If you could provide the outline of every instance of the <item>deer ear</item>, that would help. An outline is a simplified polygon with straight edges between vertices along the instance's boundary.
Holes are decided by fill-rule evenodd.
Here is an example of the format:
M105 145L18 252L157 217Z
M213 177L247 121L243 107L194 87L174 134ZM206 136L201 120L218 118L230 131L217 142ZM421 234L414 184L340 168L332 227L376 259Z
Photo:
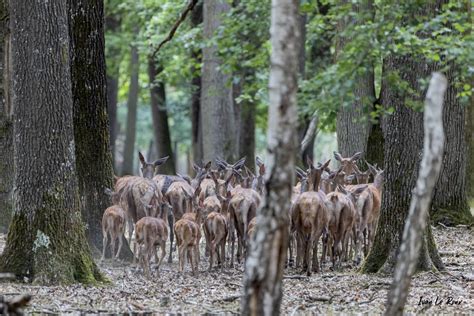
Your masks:
M169 156L168 156L161 158L157 160L153 163L155 167L163 164L169 159Z
M309 156L307 156L306 161L309 169L314 169L313 162Z
M256 156L256 163L258 167L259 167L264 164L263 161L260 157Z
M195 164L197 163L193 163L193 169L196 173L197 172L201 169L200 168L198 165Z
M377 173L377 169L372 165L367 162L367 164L370 172L370 174L371 172L374 177Z
M362 152L358 152L354 154L350 159L350 160L354 162L355 161L356 161L362 157Z
M245 156L243 157L234 164L233 169L237 170L241 169L244 164L245 164L246 158Z
M336 160L338 161L342 161L343 158L340 153L339 153L335 151L333 153Z
M139 159L142 165L146 164L146 161L144 157L140 151L138 153Z
M106 188L105 187L104 192L105 194L111 196L114 194L114 191L110 190L112 189Z
M263 163L261 166L260 164L259 171L260 176L264 176L265 172L265 166Z
M330 159L326 161L321 167L322 170L324 170L328 167L331 160L332 159Z
M212 162L210 161L208 161L208 162L204 167L204 168L207 172L211 167Z

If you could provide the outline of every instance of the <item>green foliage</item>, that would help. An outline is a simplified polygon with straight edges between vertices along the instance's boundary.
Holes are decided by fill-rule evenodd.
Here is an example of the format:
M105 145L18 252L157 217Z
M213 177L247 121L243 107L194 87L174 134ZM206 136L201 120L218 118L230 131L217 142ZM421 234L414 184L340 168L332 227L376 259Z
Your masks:
M391 54L413 57L429 64L436 64L441 71L454 70L458 96L465 103L472 93L471 81L474 71L474 42L465 1L451 1L433 15L427 15L427 9L432 2L427 0L401 1L374 0L372 12L366 8L367 0L356 0L345 2L333 0L301 0L300 12L307 17L305 49L306 53L305 74L300 78L298 98L300 117L307 117L318 109L321 129L330 132L335 130L335 119L338 108L352 106L355 97L353 93L361 75L374 70L376 94L378 98L383 81L398 89L399 94L405 96L406 105L421 111L420 97L425 91L429 78L420 78L418 88L413 88L397 73L383 73L383 60ZM192 91L191 78L201 70L201 64L190 56L207 45L217 45L220 56L224 62L223 71L232 75L230 84L241 84L241 93L235 101L255 105L257 132L257 144L264 143L268 106L268 85L270 48L270 0L241 0L232 2L232 8L226 15L221 26L210 41L204 42L202 36L202 26L191 27L190 17L180 26L173 39L162 47L155 61L164 68L157 79L165 82L167 87L167 104L173 141L178 143L179 150L185 152L190 146L189 100ZM150 0L106 0L106 14L120 21L118 29L108 29L106 35L106 49L108 72L119 75L119 97L120 107L125 106L128 93L130 45L138 45L140 52L140 104L139 115L143 128L138 135L137 146L147 148L149 140L152 139L147 70L148 57L165 37L188 1ZM374 105L372 100L362 100L371 120L375 121L382 115L388 115L395 110L387 105ZM124 115L120 115L120 121L125 125Z

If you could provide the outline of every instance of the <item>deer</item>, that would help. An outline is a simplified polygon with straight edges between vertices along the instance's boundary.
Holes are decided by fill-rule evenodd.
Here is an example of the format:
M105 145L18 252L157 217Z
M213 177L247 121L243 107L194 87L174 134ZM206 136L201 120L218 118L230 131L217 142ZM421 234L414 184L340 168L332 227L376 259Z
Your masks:
M118 259L122 246L122 236L125 231L126 215L124 210L120 205L120 193L114 192L107 188L105 190L106 194L112 197L112 201L113 205L107 208L104 213L102 219L103 250L102 253L101 261L105 260L105 255L108 238L110 235L111 253L112 260ZM119 243L117 252L115 252L115 243L118 238Z
M328 214L325 203L325 193L319 190L319 186L322 172L329 164L331 160L327 160L324 164L314 168L313 162L308 157L307 162L309 169L308 176L308 191L301 193L292 207L291 214L292 231L296 231L297 241L297 267L303 260L303 271L309 276L312 270L316 272L320 271L319 263L317 257L317 251L319 240L327 226L328 220Z
M197 188L199 188L201 182L205 177L210 166L210 161L205 168L201 168L195 165L196 177L188 183L187 181L180 181L172 182L165 193L165 198L172 207L172 212L168 218L170 228L174 222L182 218L183 214L192 212L192 198ZM170 230L170 251L168 261L170 264L172 261L172 254L173 250L174 234L173 230Z
M353 155L352 157L345 158L344 159L340 153L334 151L333 153L336 160L340 162L342 169L342 170L346 175L350 175L356 171L354 170L358 170L356 164L357 160L361 158L362 156L362 152L358 152Z
M157 270L158 276L160 266L166 254L166 243L168 236L168 231L169 229L167 221L167 216L169 204L165 204L161 209L160 217L143 217L136 223L135 236L136 242L134 246L134 258L137 254L137 244L138 246L138 256L140 264L147 278L150 278L150 264L152 255L154 255L157 263ZM158 259L156 246L159 246L161 250L161 257Z
M222 205L220 209L212 211L207 215L203 225L206 241L206 247L209 251L210 258L209 261L209 271L211 271L214 259L214 254L217 254L217 260L222 270L224 269L225 255L225 245L228 232L227 207L231 197L230 191L227 191L226 199L219 195L218 197Z
M142 176L127 176L120 185L118 180L115 187L115 189L119 188L122 197L126 202L126 211L129 230L129 242L130 244L133 232L133 224L143 217L148 216L156 216L161 210L162 195L155 184L152 179L156 171L157 167L166 162L168 158L168 156L159 159L153 162L147 162L141 152L138 152L139 159L141 164L141 168Z
M200 227L195 220L189 219L184 216L174 224L174 231L178 248L179 270L182 274L184 271L184 267L185 263L188 258L191 265L192 273L195 276L198 270L199 250L200 231Z
M331 246L331 259L334 269L336 269L336 258L338 261L337 266L341 267L343 254L346 255L347 251L347 242L351 234L356 228L357 212L354 204L359 194L363 192L368 186L358 188L353 192L348 192L340 185L338 185L337 191L329 193L326 198L326 206L329 216L328 226L329 238L329 246Z
M236 191L235 187L230 193L231 197L228 208L229 214L229 241L231 249L231 261L230 266L233 267L234 260L235 234L235 230L237 233L238 241L237 260L240 264L240 257L242 253L242 247L244 251L244 257L246 257L247 251L247 234L249 222L256 216L256 212L261 202L261 198L258 192L249 188L240 187Z

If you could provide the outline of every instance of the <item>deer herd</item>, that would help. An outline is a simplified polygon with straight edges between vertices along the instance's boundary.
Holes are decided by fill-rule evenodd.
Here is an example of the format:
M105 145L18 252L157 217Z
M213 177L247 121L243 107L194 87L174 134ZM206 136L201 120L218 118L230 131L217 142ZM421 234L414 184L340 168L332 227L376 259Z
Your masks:
M133 246L134 261L138 260L146 276L150 277L151 261L154 256L157 274L166 253L166 242L170 240L168 262L172 263L173 245L175 238L178 257L178 270L183 272L188 262L193 274L198 273L198 266L201 256L199 248L203 232L205 240L205 255L209 257L209 272L216 266L223 270L228 259L227 267L234 267L235 258L239 264L246 256L250 241L258 228L256 214L265 194L265 165L260 158L256 158L257 174L253 174L245 165L245 157L232 164L220 159L215 159L216 169L211 169L211 162L200 166L194 163L195 176L155 174L159 166L167 161L168 156L150 163L139 153L142 176L124 176L116 179L114 190L106 189L105 193L111 196L113 205L105 210L102 221L103 241L102 261L109 241L113 260L118 258L122 248L123 236L128 228L128 243ZM319 272L329 253L333 269L342 268L342 261L352 260L359 265L362 255L366 256L373 242L380 211L383 179L383 170L365 162L369 169L362 173L357 165L361 152L345 158L335 151L333 156L341 165L337 170L329 170L330 160L316 165L307 158L308 170L296 169L297 182L291 197L291 207L288 211L290 239L289 243L288 266L294 265L293 254L296 245L296 266L309 275L313 272ZM320 238L322 242L321 261L318 260L318 247ZM237 251L235 245L237 235ZM157 247L160 251L159 259Z

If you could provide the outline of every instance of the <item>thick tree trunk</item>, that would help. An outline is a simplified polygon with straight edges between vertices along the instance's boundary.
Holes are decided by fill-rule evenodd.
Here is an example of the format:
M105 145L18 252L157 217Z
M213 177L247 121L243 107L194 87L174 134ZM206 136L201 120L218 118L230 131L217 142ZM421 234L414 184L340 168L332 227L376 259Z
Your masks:
M447 225L464 224L472 223L473 218L470 213L466 192L466 174L467 152L465 134L465 122L467 111L467 107L461 105L457 96L459 89L455 87L456 76L457 74L455 69L451 68L446 74L449 83L444 102L443 121L445 127L446 139L445 150L442 167L438 181L436 185L432 203L431 218L435 223L441 222Z
M113 188L112 180L113 172L112 158L109 146L109 129L107 117L107 100L104 41L104 24L103 1L97 0L69 0L69 15L70 53L74 122L74 134L76 161L76 167L80 198L80 202L83 218L86 223L86 231L90 246L98 250L102 249L102 230L101 223L103 212L110 204L110 198L103 192L107 188Z
M375 93L373 65L371 64L365 66L367 70L357 78L357 82L353 91L354 97L354 101L352 105L348 107L343 107L338 110L336 125L338 146L339 152L345 157L351 156L357 152L362 152L365 156L367 149L367 143L371 127L368 114L372 109L372 105L375 100ZM353 10L358 13L356 24L361 22L366 23L368 18L373 19L374 12L372 0L364 0L361 4L353 5ZM345 44L351 40L340 37L336 46L336 58L344 49ZM338 22L338 30L342 31L347 26L349 22L345 20ZM347 2L347 0L342 0L342 2Z
M15 273L21 280L25 277L37 283L50 284L77 282L91 283L103 279L91 256L80 214L78 187L76 176L75 149L73 123L73 103L70 70L67 2L56 1L42 2L33 2L11 1L11 40L13 60L12 77L14 127L14 152L15 174L14 213L7 238L5 250L0 260L0 270Z
M12 213L12 205L13 171L13 142L11 114L11 103L9 95L11 73L10 50L10 33L8 23L9 19L5 18L9 13L8 11L7 0L0 0L0 16L3 17L0 23L0 115L0 232L5 233L8 229Z
M376 272L380 270L385 273L393 273L399 248L404 224L407 216L413 189L415 185L419 169L423 139L423 130L419 128L423 123L423 114L405 106L404 101L406 97L394 87L389 86L385 75L398 70L400 77L408 81L412 89L419 90L418 78L424 78L429 74L430 70L425 63L417 61L408 56L389 56L385 61L383 87L381 97L381 103L386 107L393 107L396 111L391 115L385 117L382 125L385 142L384 153L384 183L381 212L373 246L363 266L363 272ZM425 229L418 266L419 270L427 270L434 269L432 258L437 258L436 246L432 241L431 230Z
M191 83L192 86L191 105L192 140L193 160L200 163L203 159L202 128L201 119L201 79L201 73L195 69L193 69L193 75ZM191 23L194 28L203 22L203 6L201 1L196 6L192 12L191 19ZM198 49L193 51L191 56L195 63L202 63L202 49Z
M157 82L155 77L162 71L162 67L157 69L154 61L150 58L148 61L148 71L150 83L150 95L155 143L158 157L169 156L168 162L160 167L160 172L174 175L176 171L175 168L175 161L171 144L170 130L168 124L168 118L166 100L165 84L161 81Z
M112 156L113 164L116 168L116 141L119 130L117 115L118 91L119 63L120 47L113 43L106 45L110 47L107 58L112 62L107 63L106 71L107 83L107 111L109 123L110 145ZM118 17L113 15L107 15L105 18L105 30L111 32L118 32L120 25L120 21Z
M214 45L203 48L202 88L201 95L201 109L200 113L202 125L203 155L205 161L213 160L218 157L226 160L233 161L236 154L235 150L236 144L234 117L233 100L231 76L222 72L219 68L222 62L218 56L218 47ZM206 0L203 7L204 39L207 40L213 37L221 24L222 17L230 10L230 5L224 0Z
M294 177L295 152L298 147L296 131L297 125L296 97L297 89L297 62L299 33L298 22L298 12L299 0L273 0L271 16L271 41L272 47L269 89L269 104L267 162L269 171L266 176L266 194L262 208L258 210L256 232L251 243L244 276L244 292L241 311L243 315L279 315L282 296L282 279L288 244L288 212Z
M136 128L137 111L139 88L139 55L137 46L132 46L131 49L130 76L130 82L127 106L128 106L127 119L126 135L124 153L124 159L122 169L122 175L132 175L134 172L134 158L136 155L135 150Z
M432 193L438 178L443 160L443 156L445 137L443 129L443 100L447 85L447 78L438 73L434 73L432 77L425 101L424 122L424 141L423 158L421 162L420 171L416 185L411 201L410 207L402 238L402 242L397 262L391 289L388 296L388 302L385 315L403 315L403 311L409 291L411 279L415 272L417 267L418 259L423 242L423 234L429 221L429 209L432 197Z

